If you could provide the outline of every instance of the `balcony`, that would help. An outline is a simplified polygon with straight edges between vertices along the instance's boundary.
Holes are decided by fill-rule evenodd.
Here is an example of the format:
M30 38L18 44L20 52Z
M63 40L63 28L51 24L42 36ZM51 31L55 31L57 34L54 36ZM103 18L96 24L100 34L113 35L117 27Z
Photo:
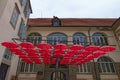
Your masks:
M89 36L91 37L87 36L88 37L84 36L77 36L73 37L71 36L67 37L63 36L52 36L48 37L44 36L40 37L42 36L29 36L28 38L27 36L27 41L33 43L35 45L36 45L42 42L46 42L52 45L58 44L59 43L63 43L69 45L77 44L85 46L92 45L96 45L100 46L107 45L116 45L116 43L114 37L110 36Z

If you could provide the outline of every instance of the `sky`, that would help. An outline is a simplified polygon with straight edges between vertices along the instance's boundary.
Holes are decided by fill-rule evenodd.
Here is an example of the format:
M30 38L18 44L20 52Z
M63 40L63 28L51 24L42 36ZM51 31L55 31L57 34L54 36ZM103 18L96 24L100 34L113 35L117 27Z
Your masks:
M60 18L119 18L120 16L120 0L30 0L31 2L32 9L33 13L29 16L32 18L53 18L51 17L56 16Z

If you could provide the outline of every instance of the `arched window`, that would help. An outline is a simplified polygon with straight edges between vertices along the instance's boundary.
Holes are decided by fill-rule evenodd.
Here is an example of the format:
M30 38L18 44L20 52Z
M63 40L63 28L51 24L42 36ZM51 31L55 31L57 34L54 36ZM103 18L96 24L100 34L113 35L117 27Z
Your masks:
M111 60L106 57L102 57L100 58L99 58L97 62L98 62L99 67L99 71L102 73L115 73L115 68L113 63L112 60Z
M52 33L54 34L50 34L47 38L47 42L50 44L54 45L58 43L62 43L67 44L67 36L65 34L61 33Z
M96 33L92 35L92 41L94 42L91 42L95 45L98 45L103 46L104 45L108 45L107 37L103 34L101 33Z
M75 33L73 36L73 43L76 44L80 44L85 46L86 44L87 46L87 38L84 34L80 33Z
M29 42L34 43L32 44L36 45L40 43L42 39L40 34L35 32L36 33L32 33L28 35L27 40Z
M62 72L58 72L58 80L66 80L66 75ZM56 80L55 75L56 72L53 72L51 76L51 80Z
M91 64L89 62L78 66L77 69L77 73L91 73Z

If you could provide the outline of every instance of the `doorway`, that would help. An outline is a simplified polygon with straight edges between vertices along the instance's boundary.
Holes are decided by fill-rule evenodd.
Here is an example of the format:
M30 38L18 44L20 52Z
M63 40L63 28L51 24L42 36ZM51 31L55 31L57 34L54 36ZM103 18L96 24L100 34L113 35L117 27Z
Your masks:
M62 72L58 72L58 80L66 80L66 75ZM53 72L51 75L51 80L56 80L55 75L56 72Z
M0 80L5 80L6 76L9 66L10 65L7 65L3 63L1 63L0 68Z

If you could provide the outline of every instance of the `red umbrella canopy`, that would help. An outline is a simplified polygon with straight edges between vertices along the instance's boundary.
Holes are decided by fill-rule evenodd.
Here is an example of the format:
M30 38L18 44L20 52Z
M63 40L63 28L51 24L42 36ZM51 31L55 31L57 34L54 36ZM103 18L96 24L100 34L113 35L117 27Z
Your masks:
M41 43L36 46L39 48L41 49L39 50L47 50L52 48L52 46L50 44L46 43Z
M82 45L74 45L70 47L70 50L75 50L73 51L82 50L84 47Z
M54 47L55 50L59 50L63 51L67 49L67 45L65 44L61 44L63 43L59 44L56 44Z
M100 47L99 46L91 45L92 46L88 46L84 49L87 51L96 51L100 49Z
M32 54L37 53L37 50L36 49L32 49L28 48L30 49L25 49L25 50L28 54Z
M24 48L34 48L35 46L30 42L23 42L19 44L21 45L20 46Z
M105 54L105 52L103 51L95 51L93 54L94 58L98 58L100 56Z
M25 55L24 51L19 48L14 48L12 49L9 50L17 55Z
M116 48L113 46L104 46L99 49L105 52L111 52L115 50Z
M18 48L18 45L16 43L12 42L11 42L7 41L9 42L3 42L1 43L3 47L4 46L7 48Z

